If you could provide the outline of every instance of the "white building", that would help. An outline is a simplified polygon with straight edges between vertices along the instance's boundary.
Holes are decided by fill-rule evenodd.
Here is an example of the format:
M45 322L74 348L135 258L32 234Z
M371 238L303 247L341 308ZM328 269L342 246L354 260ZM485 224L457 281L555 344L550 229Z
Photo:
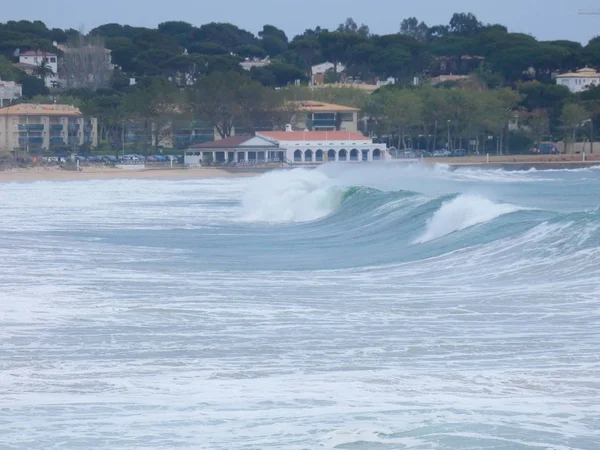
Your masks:
M4 81L0 80L0 108L7 106L10 106L12 102L22 97L22 86L16 82L8 81Z
M593 69L587 67L572 73L567 73L556 76L556 81L557 85L562 85L567 87L571 92L576 93L581 92L600 85L600 73Z
M54 75L46 77L45 81L46 87L52 87L54 83L58 83L58 59L57 54L39 51L27 51L19 54L19 63L26 64L33 66L39 66L45 59L47 66L50 67Z
M389 159L389 155L385 144L374 144L371 139L365 137L359 133L340 131L327 132L323 131L267 131L257 133L256 136L236 136L218 141L193 145L185 152L184 163L188 165L197 166L202 164L221 165L225 163L238 163L271 160L286 162L296 165L308 165L321 164L327 162L349 162L353 163L379 161Z
M325 84L325 76L328 71L334 71L334 68L336 68L336 65L330 62L325 62L311 67L311 85L320 85ZM342 63L337 63L337 68L336 72L339 74L345 72L345 67Z
M270 58L267 55L267 57L263 59L257 58L245 58L245 60L239 63L244 70L250 71L253 67L265 67L271 64Z

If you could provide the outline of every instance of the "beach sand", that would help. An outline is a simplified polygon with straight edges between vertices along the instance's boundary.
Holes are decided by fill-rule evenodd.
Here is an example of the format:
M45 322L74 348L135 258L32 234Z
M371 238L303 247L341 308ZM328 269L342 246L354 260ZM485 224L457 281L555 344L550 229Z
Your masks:
M83 167L81 171L66 170L56 166L45 167L41 166L24 168L15 168L8 170L0 171L0 182L64 181L107 179L197 179L256 176L275 168L235 169L207 168L147 168L143 170L127 170L105 166ZM427 164L444 164L454 166L470 166L482 168L503 168L508 170L536 168L541 170L555 168L575 168L596 165L600 165L600 155L587 155L584 163L581 155L534 155L490 156L489 164L485 156L427 158L422 161ZM398 163L403 160L393 160Z
M70 181L104 179L198 179L232 177L241 177L254 176L263 172L234 172L216 168L192 168L188 169L180 168L169 169L165 168L158 169L126 170L109 167L96 167L84 168L80 171L64 170L59 167L29 167L0 171L0 182L60 181Z

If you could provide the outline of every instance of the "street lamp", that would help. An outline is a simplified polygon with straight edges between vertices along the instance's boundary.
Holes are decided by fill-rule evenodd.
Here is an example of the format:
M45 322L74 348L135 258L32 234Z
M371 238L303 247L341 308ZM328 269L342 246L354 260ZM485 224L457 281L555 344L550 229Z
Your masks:
M593 121L591 118L587 120L582 123L589 123L590 125L590 154L593 154L593 143L594 139L593 132Z
M450 150L451 152L450 146L451 148L450 141L450 126L451 120L447 120L447 140L448 144L447 144L449 152Z

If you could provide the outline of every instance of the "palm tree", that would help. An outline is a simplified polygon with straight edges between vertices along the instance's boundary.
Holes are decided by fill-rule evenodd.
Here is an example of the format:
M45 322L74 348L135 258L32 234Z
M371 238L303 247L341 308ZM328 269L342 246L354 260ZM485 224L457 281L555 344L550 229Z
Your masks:
M48 62L47 58L43 58L41 62L37 65L33 71L34 75L38 77L44 81L45 83L46 78L50 77L55 75L54 71L48 63Z

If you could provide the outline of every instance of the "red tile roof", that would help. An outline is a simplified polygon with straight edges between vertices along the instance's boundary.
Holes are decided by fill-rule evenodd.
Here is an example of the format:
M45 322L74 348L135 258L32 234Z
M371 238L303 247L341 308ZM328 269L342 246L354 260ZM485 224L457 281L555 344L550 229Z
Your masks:
M368 138L359 133L343 131L303 131L281 132L270 132L261 132L256 134L279 141L330 141L334 140L341 141L362 140L360 141L368 140Z

